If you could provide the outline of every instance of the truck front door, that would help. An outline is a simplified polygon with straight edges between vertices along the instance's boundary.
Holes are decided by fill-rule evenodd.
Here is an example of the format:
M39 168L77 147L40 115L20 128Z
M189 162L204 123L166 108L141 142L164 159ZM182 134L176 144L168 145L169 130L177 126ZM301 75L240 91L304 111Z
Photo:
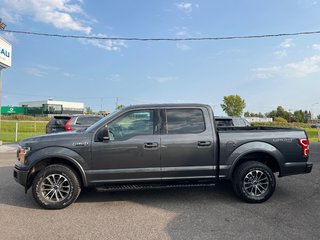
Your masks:
M125 113L108 124L109 134L109 140L104 142L100 141L93 141L92 146L92 160L91 169L88 173L91 183L101 183L106 182L121 183L125 182L127 183L143 181L161 181L160 160L160 139L158 123L159 123L159 110L133 110Z

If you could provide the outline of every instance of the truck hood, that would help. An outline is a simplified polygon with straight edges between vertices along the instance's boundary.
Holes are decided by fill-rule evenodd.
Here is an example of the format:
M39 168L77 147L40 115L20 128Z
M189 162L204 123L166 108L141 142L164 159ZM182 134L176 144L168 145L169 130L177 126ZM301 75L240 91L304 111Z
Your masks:
M46 134L48 135L37 136L25 139L21 141L20 141L19 145L23 147L31 147L32 150L38 149L51 146L56 146L71 147L73 143L81 141L85 141L89 142L90 136L88 136L88 133L82 132L61 132L63 133Z

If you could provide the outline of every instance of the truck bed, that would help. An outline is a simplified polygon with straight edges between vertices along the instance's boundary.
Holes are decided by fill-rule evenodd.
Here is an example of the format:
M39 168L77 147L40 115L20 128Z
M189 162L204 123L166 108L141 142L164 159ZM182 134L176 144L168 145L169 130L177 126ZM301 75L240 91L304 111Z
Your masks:
M234 162L236 162L238 158L243 158L244 155L249 159L261 158L261 160L267 160L271 158L276 158L283 162L279 164L285 167L279 167L279 176L294 174L295 170L287 170L285 166L291 167L297 164L297 171L299 170L300 164L303 165L307 159L297 158L297 156L301 156L302 149L298 142L299 140L307 137L306 133L303 129L275 127L265 127L259 126L253 127L221 127L217 128L220 149L219 154L220 160L220 178L230 178L230 169ZM250 153L252 149L255 149L255 153L253 157Z

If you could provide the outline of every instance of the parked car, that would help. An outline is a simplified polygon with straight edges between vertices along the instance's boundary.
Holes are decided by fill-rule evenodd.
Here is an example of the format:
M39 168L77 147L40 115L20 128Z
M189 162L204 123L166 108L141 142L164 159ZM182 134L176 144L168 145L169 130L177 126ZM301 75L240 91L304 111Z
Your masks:
M232 117L220 116L216 116L215 119L215 121L217 125L217 127L240 127L251 126L249 122L245 119L241 117Z
M100 120L104 116L96 115L61 115L57 116L54 116L48 123L46 127L46 133L53 133L67 131L74 131L86 128L90 126L94 123Z
M32 194L37 203L46 209L58 209L65 208L76 200L80 193L81 189L90 186L98 186L107 190L146 188L173 187L181 186L188 187L194 186L213 185L220 179L231 180L236 195L244 201L251 203L262 203L271 197L276 187L275 172L280 177L297 174L310 173L313 165L308 161L309 151L309 141L305 131L301 129L268 127L257 127L217 128L215 122L213 111L210 106L199 104L162 104L160 105L140 105L127 107L107 116L83 131L44 135L21 140L17 154L18 159L14 168L14 177L17 182L24 186L26 192L32 185Z

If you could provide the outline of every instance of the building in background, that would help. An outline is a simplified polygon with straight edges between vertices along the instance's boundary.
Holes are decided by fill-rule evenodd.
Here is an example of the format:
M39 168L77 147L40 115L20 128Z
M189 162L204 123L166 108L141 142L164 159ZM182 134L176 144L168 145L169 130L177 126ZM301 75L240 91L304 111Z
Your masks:
M273 119L272 118L268 118L264 117L263 118L257 117L245 117L245 118L249 123L256 122L273 122Z
M80 102L76 102L58 101L51 99L46 100L22 102L19 103L19 106L25 108L26 110L25 114L30 115L36 115L63 114L83 114L84 112L84 103Z

